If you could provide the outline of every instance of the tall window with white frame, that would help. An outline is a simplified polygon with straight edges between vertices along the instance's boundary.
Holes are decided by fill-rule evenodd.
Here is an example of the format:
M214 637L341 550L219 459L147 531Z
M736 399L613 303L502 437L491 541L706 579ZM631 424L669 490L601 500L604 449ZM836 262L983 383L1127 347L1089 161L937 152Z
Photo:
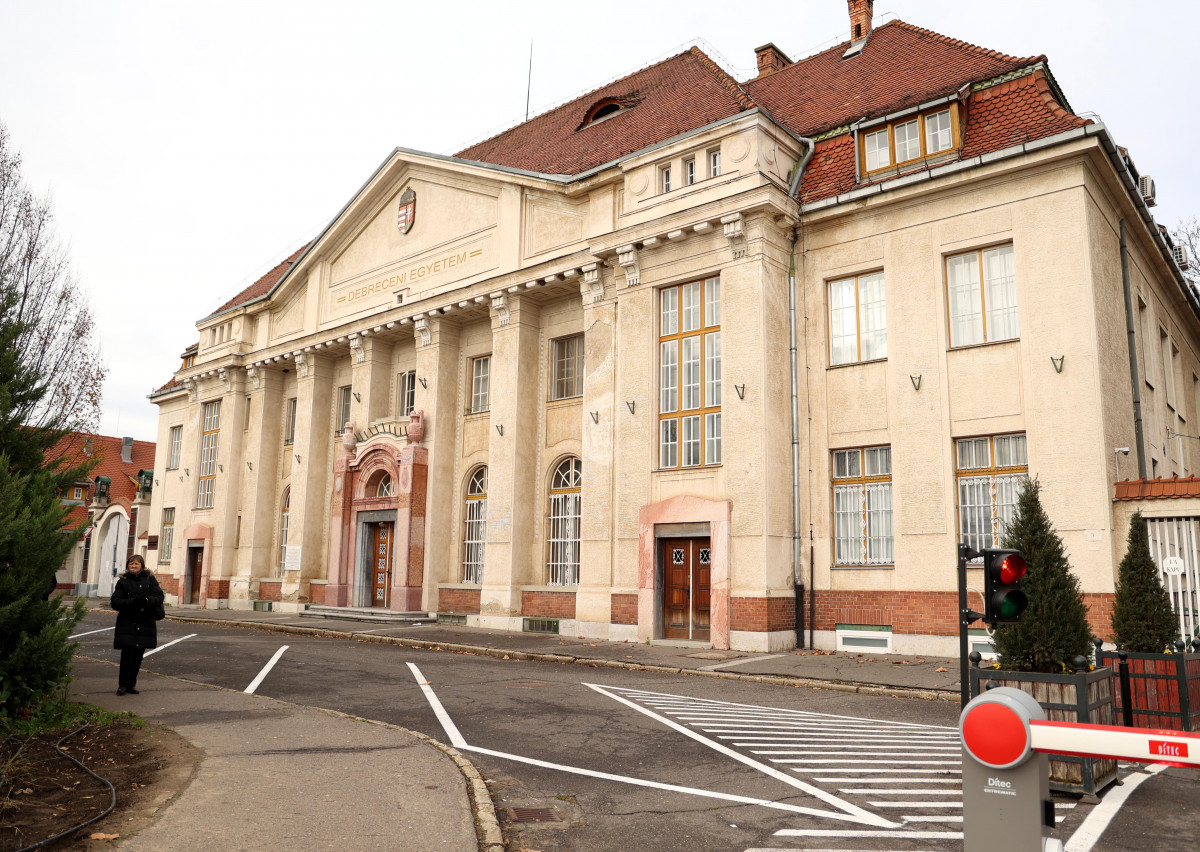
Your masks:
M216 400L204 404L202 418L201 450L196 507L200 509L212 508L214 499L214 491L219 445L221 405L221 400Z
M172 558L175 511L174 507L163 508L158 551L158 563L163 564L170 563Z
M958 489L960 540L976 550L982 550L996 546L1015 513L1017 500L1022 483L1028 476L1028 463L1026 437L1023 433L960 439L956 441L956 461Z
M1000 246L951 255L946 258L946 272L951 348L1006 340L1017 339L1019 335L1014 259L1012 243Z
M547 584L557 586L575 586L579 583L581 499L581 459L574 457L565 459L556 467L552 477L549 496Z
M722 395L720 277L660 289L659 348L660 352L659 469L720 464L722 459L721 407Z
M583 392L583 368L584 338L582 334L553 340L551 400L557 400L581 396Z
M696 162L695 157L687 158L683 163L683 182L685 186L690 186L695 184L697 178L696 171Z
M344 430L346 424L350 419L350 415L352 395L352 390L351 386L343 386L339 388L338 399L338 416L335 425L335 434L341 434Z
M297 398L293 397L287 400L285 410L284 437L284 445L290 445L294 443L296 426L297 404Z
M831 366L881 359L887 356L886 298L883 272L874 272L829 281L829 333Z
M471 413L488 411L490 407L489 391L490 379L490 356L483 356L472 359L472 369L471 400L470 409Z
M171 470L176 469L180 466L182 430L182 426L172 426L169 433L168 450L168 455L166 469Z
M473 471L468 481L464 504L463 569L463 583L481 584L483 578L486 535L487 500L487 466L480 466Z
M400 373L398 377L397 396L398 403L397 410L397 417L409 417L414 409L415 403L416 372L411 370Z
M290 488L284 490L280 513L280 532L279 536L280 548L280 556L278 565L277 576L282 577L287 563L287 554L290 512Z
M667 165L660 168L660 192L663 194L669 193L672 188L672 181L671 166Z
M894 565L894 542L891 451L889 446L837 450L833 452L834 548L834 564L839 566Z
M721 175L721 153L719 148L708 152L709 172L709 177L714 178Z

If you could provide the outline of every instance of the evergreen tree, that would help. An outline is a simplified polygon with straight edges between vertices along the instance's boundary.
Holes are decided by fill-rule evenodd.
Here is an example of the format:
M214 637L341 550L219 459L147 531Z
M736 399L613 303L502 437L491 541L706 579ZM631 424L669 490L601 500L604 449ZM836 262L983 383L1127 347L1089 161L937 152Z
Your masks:
M1163 653L1179 635L1179 623L1150 552L1147 528L1141 513L1137 511L1131 519L1126 553L1120 564L1113 612L1112 625L1118 647L1128 651L1147 653Z
M1064 547L1041 503L1039 482L1031 479L1026 481L1019 496L1016 513L1004 536L1003 547L1020 551L1029 568L1021 586L1029 601L1021 623L997 626L994 641L1001 667L1008 670L1046 673L1062 671L1063 663L1072 661L1075 656L1089 656L1092 650L1092 636L1078 578L1072 574Z

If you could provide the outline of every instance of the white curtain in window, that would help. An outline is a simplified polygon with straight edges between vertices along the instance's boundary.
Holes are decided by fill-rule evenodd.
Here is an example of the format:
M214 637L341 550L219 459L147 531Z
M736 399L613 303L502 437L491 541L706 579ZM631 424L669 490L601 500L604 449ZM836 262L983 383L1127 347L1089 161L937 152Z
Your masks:
M852 363L858 360L857 340L858 336L856 294L856 285L854 277L829 283L830 311L830 343L831 347L830 360L831 365Z
M983 343L982 307L977 254L971 253L948 258L947 265L952 347Z
M552 494L549 524L549 544L548 585L578 585L581 503L581 493Z
M861 564L863 559L862 536L861 485L834 486L835 562L838 564Z
M883 272L859 276L859 307L861 334L861 360L867 361L887 357L886 303Z
M987 304L988 340L1007 340L1019 337L1013 250L1011 244L983 251L984 276Z
M1026 474L995 476L996 523L995 538L997 542L1003 537L1016 512L1017 501L1023 482L1027 478Z
M974 549L981 550L991 547L993 539L991 477L981 476L959 478L959 507L961 540Z
M866 563L871 564L892 564L894 560L892 498L892 483L872 483L865 486L867 539L866 544Z

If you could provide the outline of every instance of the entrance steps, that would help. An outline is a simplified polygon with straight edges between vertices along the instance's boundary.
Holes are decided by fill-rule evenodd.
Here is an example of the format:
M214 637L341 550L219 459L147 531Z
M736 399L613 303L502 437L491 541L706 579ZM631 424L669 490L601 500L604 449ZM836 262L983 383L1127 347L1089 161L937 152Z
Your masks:
M339 607L319 605L311 605L298 613L302 617L338 618L344 620L378 623L407 624L428 624L436 623L436 617L427 612L419 611L403 612L370 607Z

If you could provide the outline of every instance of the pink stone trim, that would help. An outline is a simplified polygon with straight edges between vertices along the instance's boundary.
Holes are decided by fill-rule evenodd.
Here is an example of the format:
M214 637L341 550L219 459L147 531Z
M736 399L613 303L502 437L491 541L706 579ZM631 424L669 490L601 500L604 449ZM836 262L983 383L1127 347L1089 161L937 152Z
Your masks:
M206 606L208 581L211 571L213 529L211 525L203 523L198 523L188 526L184 531L185 551L190 542L198 540L203 541L199 601L190 603L197 603L202 607ZM181 602L184 597L184 584L187 580L186 556L185 554L184 570L178 596Z

